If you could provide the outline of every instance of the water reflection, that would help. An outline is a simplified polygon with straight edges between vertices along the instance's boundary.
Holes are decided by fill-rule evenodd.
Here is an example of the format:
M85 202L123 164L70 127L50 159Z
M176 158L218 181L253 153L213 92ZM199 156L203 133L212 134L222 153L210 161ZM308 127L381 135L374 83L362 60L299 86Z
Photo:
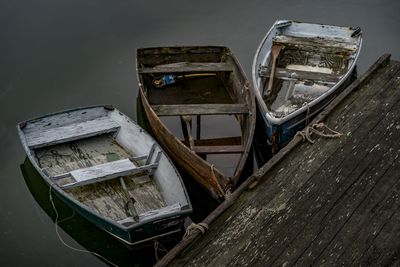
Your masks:
M135 247L131 247L117 240L107 233L96 227L65 204L54 194L52 194L52 199L58 214L57 225L67 234L83 247L85 250L96 253L94 255L108 265L125 266L152 266L156 261L156 255L153 243ZM40 175L33 166L27 157L24 162L20 167L22 173L26 184L33 197L46 214L54 221L56 220L56 214L49 197L49 186L45 183ZM162 248L170 249L178 242L181 236L177 236L171 239L160 241L161 246L159 246L157 256L162 257L164 252ZM54 229L54 235L56 235L56 229Z

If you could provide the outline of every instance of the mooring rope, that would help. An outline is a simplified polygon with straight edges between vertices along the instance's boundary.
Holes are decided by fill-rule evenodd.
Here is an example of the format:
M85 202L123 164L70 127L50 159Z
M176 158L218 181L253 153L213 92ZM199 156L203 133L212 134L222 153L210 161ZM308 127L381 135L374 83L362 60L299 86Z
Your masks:
M309 123L310 108L308 102L305 103L307 104L305 104L307 108L306 118L305 125L308 125Z
M302 131L298 131L295 136L301 136L304 142L306 140L311 143L315 143L315 139L312 139L311 135L314 134L318 136L324 137L327 138L337 138L341 136L342 136L342 134L330 128L325 124L321 122L321 123L311 125L313 126L308 126ZM326 134L324 131L324 129L328 131Z
M217 188L219 192L221 197L226 195L223 193L225 192L222 188L215 174L214 170L214 166L212 163L210 167L211 169L211 176L210 178L211 180Z
M205 223L201 223L195 224L197 223L192 223L192 224L188 226L185 233L183 237L183 239L188 239L195 231L199 231L203 236L205 233L209 228L209 226Z
M155 258L157 262L161 259L160 258L158 254L159 250L160 251L164 253L164 255L168 253L168 250L159 242L158 241L156 238L154 241L154 244Z
M89 253L102 259L108 263L113 266L117 267L119 266L115 264L105 258L99 254L95 252L87 250L76 248L66 243L61 236L61 235L58 228L58 223L65 221L67 220L65 219L59 221L58 219L59 215L54 202L53 199L52 192L52 188L54 184L55 183L51 183L49 187L49 199L51 203L56 216L55 219L54 224L55 222L55 230L58 238L62 244L70 249L78 252ZM72 218L70 217L66 218L68 219Z

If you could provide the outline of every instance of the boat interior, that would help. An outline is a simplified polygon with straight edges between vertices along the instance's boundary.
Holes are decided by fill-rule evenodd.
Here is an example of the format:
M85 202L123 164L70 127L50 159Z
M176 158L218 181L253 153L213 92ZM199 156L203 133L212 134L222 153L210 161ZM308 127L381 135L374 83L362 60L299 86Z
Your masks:
M354 40L350 41L344 39L324 37L323 33L317 36L308 36L296 35L296 31L284 30L277 30L276 34L272 39L272 43L267 66L262 66L259 72L263 82L262 96L270 112L277 118L281 118L286 116L298 109L309 104L309 103L323 94L336 85L348 70L357 49ZM273 73L273 77L271 80L271 73Z
M126 212L125 207L128 199L121 183L119 177L123 177L130 198L135 199L135 206L138 214L165 207L166 203L153 179L151 179L147 172L142 172L135 174L116 177L101 181L95 181L96 178L86 179L87 172L93 171L93 167L100 166L111 168L115 171L115 164L107 166L108 163L116 162L125 159L137 167L144 164L139 161L129 160L132 156L115 141L113 136L108 134L98 136L37 149L35 152L39 165L49 176L55 182L71 196L78 201L96 211L103 216L107 217L115 221L122 220L130 216ZM100 174L100 170L96 170L96 176ZM124 170L130 167L125 168L121 167Z
M189 205L182 188L166 188L165 183L179 183L179 178L165 177L160 172L167 174L175 171L172 166L167 166L165 156L161 160L162 152L156 143L149 137L140 140L142 147L137 149L131 145L132 139L126 138L130 135L140 137L137 131L139 126L130 127L123 124L128 121L116 111L112 116L106 116L101 107L94 112L90 110L81 115L91 118L75 118L79 111L73 112L66 116L62 115L45 118L34 122L26 127L25 132L27 143L39 166L52 182L56 184L72 198L83 204L91 210L102 216L125 225L129 225L158 215L166 212L179 211L182 206ZM57 125L52 124L57 121ZM67 118L59 118L63 116Z
M188 48L168 48L167 50L145 49L138 51L138 72L142 77L148 100L154 111L171 132L181 140L184 144L227 176L233 176L241 156L244 152L244 143L247 137L246 129L247 117L249 113L246 96L242 95L244 82L227 50L223 48L199 48L195 50ZM158 81L169 75L173 75L174 81L161 87L157 86Z

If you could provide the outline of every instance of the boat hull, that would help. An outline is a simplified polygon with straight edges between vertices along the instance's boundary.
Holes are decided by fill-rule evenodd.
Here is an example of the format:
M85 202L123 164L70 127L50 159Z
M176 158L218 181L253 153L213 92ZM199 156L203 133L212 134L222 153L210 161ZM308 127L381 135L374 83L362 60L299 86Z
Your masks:
M185 220L192 210L186 191L177 171L163 151L158 147L153 139L131 120L117 110L108 106L82 108L56 113L18 124L20 138L29 160L44 181L49 187L49 193L54 195L65 204L78 213L89 222L113 236L127 245L132 246L148 242L155 239L159 240L174 235L178 236L183 233ZM74 114L82 114L87 117L98 113L107 114L116 123L121 125L112 142L112 146L131 151L129 141L132 135L143 136L138 138L142 141L140 151L149 151L151 146L158 151L157 167L153 172L149 181L156 181L163 190L164 197L174 198L159 208L150 208L138 215L140 219L134 220L127 215L119 220L107 215L115 211L115 203L113 208L105 201L114 197L122 197L115 195L117 188L107 182L112 181L113 177L97 182L97 177L92 185L85 184L74 187L68 187L69 183L59 184L59 180L63 179L63 174L58 179L56 175L49 173L49 169L43 166L44 161L38 156L42 154L41 150L50 148L57 154L61 146L75 148L80 154L79 159L85 159L90 164L96 163L90 160L102 155L101 148L110 146L102 141L95 140L103 140L99 135L83 138L83 140L91 140L92 144L97 144L86 151L98 151L93 155L82 153L81 149L85 144L89 145L91 141L81 141L87 143L68 143L71 137L66 138L68 145L64 146L65 143L52 141L50 145L35 150L29 138L33 131L32 125L25 133L26 124L39 125L35 127L45 127L51 125L50 120L56 126L47 131L55 131L61 122L60 118L66 118L73 123L82 123L84 119L75 117ZM99 209L83 204L90 192L95 197L85 204L97 202L99 206L94 206ZM86 168L74 169L67 171L66 175L70 175L73 171L77 172L94 167L90 165ZM122 186L129 190L128 183L132 183L131 178L125 180ZM81 186L87 186L84 196L79 194ZM133 201L144 205L146 200L137 199ZM117 173L116 178L127 176L129 174ZM76 158L70 156L68 163L72 163ZM155 158L149 154L146 162ZM146 187L143 182L136 190ZM60 166L67 164L59 158ZM165 184L174 185L173 188L166 188ZM81 138L73 139L73 142L80 142ZM154 194L150 197L162 197ZM161 178L160 173L164 174L165 178ZM104 195L98 196L99 192L103 192ZM117 183L120 191L122 185ZM91 191L91 190L103 189L99 191ZM113 151L106 148L104 151ZM150 205L156 205L152 201ZM123 143L125 148L121 148Z
M151 53L157 53L154 60L148 59L154 66L158 60L162 64L172 63L167 60L175 57L177 61L183 62L192 60L191 55L196 58L192 61L197 62L208 63L203 61L217 62L216 57L213 53L218 54L229 49L221 47L168 47L166 48L144 48L138 50L138 56L137 69L140 91L139 89L140 100L143 107L143 114L148 122L154 137L156 138L176 164L188 174L204 188L209 192L212 197L218 201L222 201L225 197L226 192L234 189L238 182L242 177L243 170L246 165L251 148L255 125L255 100L249 83L245 77L244 73L236 59L228 51L226 54L230 61L230 65L236 78L235 82L239 84L231 85L237 87L236 91L230 92L236 97L240 99L240 103L245 104L248 110L248 115L237 115L236 117L240 124L241 133L241 145L243 149L242 155L238 161L234 175L230 177L225 175L202 157L197 154L186 144L176 137L174 133L163 123L158 115L153 108L153 103L149 99L147 86L145 80L144 74L139 72L142 67L141 56L147 56ZM204 102L200 104L210 104ZM217 180L212 180L214 176Z
M314 117L348 85L353 81L356 73L355 64L360 52L362 41L361 32L348 27L333 26L289 21L277 21L269 31L261 43L254 58L252 74L258 110L258 122L261 123L260 129L265 132L265 138L274 153L286 145L298 131L303 129ZM276 54L276 60L281 65L277 73L272 71L272 46L281 48ZM278 80L278 84L273 87L269 80ZM312 90L322 90L313 96ZM310 96L312 100L304 100ZM272 72L272 77L277 76L279 77L270 79Z
M298 114L290 119L282 123L282 124L269 121L266 116L262 112L258 112L258 116L261 130L265 133L268 139L268 142L272 148L274 153L286 146L297 132L303 130L318 114L352 82L356 76L356 69L352 76L348 77L348 79L337 85L337 89L328 96L317 103L308 110ZM260 105L257 101L258 107Z

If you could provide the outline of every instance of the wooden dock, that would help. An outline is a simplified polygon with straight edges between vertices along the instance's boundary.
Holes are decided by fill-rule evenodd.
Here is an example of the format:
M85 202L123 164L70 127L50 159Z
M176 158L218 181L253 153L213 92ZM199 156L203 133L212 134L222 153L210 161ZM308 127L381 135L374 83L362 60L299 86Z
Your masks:
M312 123L322 122L342 134L341 138L329 139L313 136L315 143L303 142L300 136L295 137L290 144L278 153L202 222L210 226L204 234L196 230L187 238L183 240L160 261L157 265L180 266L298 266L321 265L325 266L340 265L400 265L400 259L400 133L400 62L390 61L388 55L381 57L369 70L351 85L320 114Z

